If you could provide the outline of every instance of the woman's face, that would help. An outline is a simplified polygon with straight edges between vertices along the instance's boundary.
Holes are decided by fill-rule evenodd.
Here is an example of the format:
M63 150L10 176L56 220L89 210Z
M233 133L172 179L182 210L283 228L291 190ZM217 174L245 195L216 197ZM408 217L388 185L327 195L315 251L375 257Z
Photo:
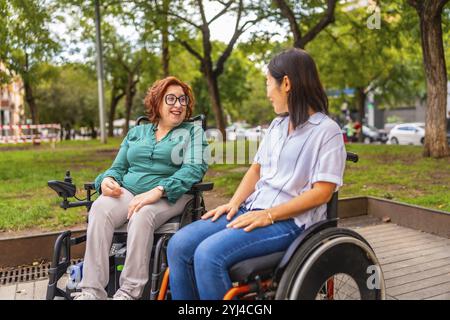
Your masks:
M267 97L271 102L274 108L275 114L280 114L288 111L288 101L287 103L288 92L286 89L286 82L285 78L279 86L275 78L271 75L269 70L266 75L266 83Z
M160 121L166 126L175 127L182 123L186 117L186 113L188 101L188 96L184 92L181 86L175 85L170 85L167 89L164 95L160 108L160 113L161 117Z

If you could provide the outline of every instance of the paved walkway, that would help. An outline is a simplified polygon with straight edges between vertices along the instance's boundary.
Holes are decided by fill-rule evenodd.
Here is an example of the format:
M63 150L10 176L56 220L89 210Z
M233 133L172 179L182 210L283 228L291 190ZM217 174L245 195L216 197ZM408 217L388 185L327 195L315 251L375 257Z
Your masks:
M340 226L351 228L358 232L366 238L373 248L382 266L386 283L388 299L412 299L416 300L431 299L443 299L450 300L450 239L444 238L403 227L390 223L381 223L376 219L367 216L341 220ZM0 286L0 299L20 300L27 299L45 299L46 289L48 280L44 279L39 281L18 283L12 285ZM60 285L63 289L66 279L61 279Z

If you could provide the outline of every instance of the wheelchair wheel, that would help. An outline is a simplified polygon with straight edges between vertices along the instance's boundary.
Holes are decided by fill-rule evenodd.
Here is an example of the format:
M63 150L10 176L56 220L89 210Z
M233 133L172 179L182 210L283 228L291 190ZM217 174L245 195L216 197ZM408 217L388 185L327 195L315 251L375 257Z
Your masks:
M352 230L339 228L329 228L313 236L302 245L292 258L282 276L274 299L309 300L323 299L330 300L346 299L355 300L376 300L385 299L385 288L384 279L380 265L372 249L365 239Z

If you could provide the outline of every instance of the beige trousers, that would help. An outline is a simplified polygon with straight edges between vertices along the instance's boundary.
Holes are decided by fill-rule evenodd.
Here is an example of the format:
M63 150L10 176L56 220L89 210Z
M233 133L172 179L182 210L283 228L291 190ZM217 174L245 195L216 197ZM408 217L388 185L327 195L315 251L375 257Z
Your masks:
M122 187L123 192L119 199L101 195L93 204L89 214L89 222L87 232L87 238L83 269L83 278L79 286L84 291L88 291L100 299L107 299L105 288L109 279L109 253L113 238L114 230L124 225L127 221L128 206L134 195ZM152 204L143 207L130 218L127 228L127 253L124 267L119 282L120 290L136 299L140 298L149 277L149 262L154 236L154 231L171 218L181 213L186 204L194 196L185 194L174 204L170 204L167 199L163 198Z

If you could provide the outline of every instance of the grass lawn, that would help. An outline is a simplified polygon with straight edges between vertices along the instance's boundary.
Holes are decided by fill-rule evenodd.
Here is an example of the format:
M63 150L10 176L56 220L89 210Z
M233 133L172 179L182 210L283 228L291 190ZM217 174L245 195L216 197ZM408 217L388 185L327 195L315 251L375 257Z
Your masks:
M81 191L85 182L93 181L99 172L106 169L110 164L115 155L120 139L110 139L107 145L103 145L96 141L66 141L56 144L53 149L51 144L44 144L40 146L0 146L0 231L34 228L56 229L65 226L70 226L85 221L85 208L76 208L64 211L59 207L60 199L47 185L47 180L63 180L66 170L71 170L71 174L77 187ZM82 191L77 195L82 196Z
M62 180L66 170L70 170L79 190L79 196L83 196L82 187L84 182L93 181L100 172L108 168L114 158L121 139L109 139L107 146L95 141L64 141L53 147L49 144L38 146L0 146L0 231L39 228L50 230L74 225L85 221L85 208L77 208L64 211L58 206L60 201L56 194L46 186L47 181L55 179ZM347 163L345 175L345 185L341 190L340 197L364 195L369 195L396 200L450 212L450 159L422 159L420 147L381 145L348 145L348 150L360 154L360 160L357 164ZM215 192L231 197L249 164L233 164L231 165L211 165L204 181L213 181L215 185Z

